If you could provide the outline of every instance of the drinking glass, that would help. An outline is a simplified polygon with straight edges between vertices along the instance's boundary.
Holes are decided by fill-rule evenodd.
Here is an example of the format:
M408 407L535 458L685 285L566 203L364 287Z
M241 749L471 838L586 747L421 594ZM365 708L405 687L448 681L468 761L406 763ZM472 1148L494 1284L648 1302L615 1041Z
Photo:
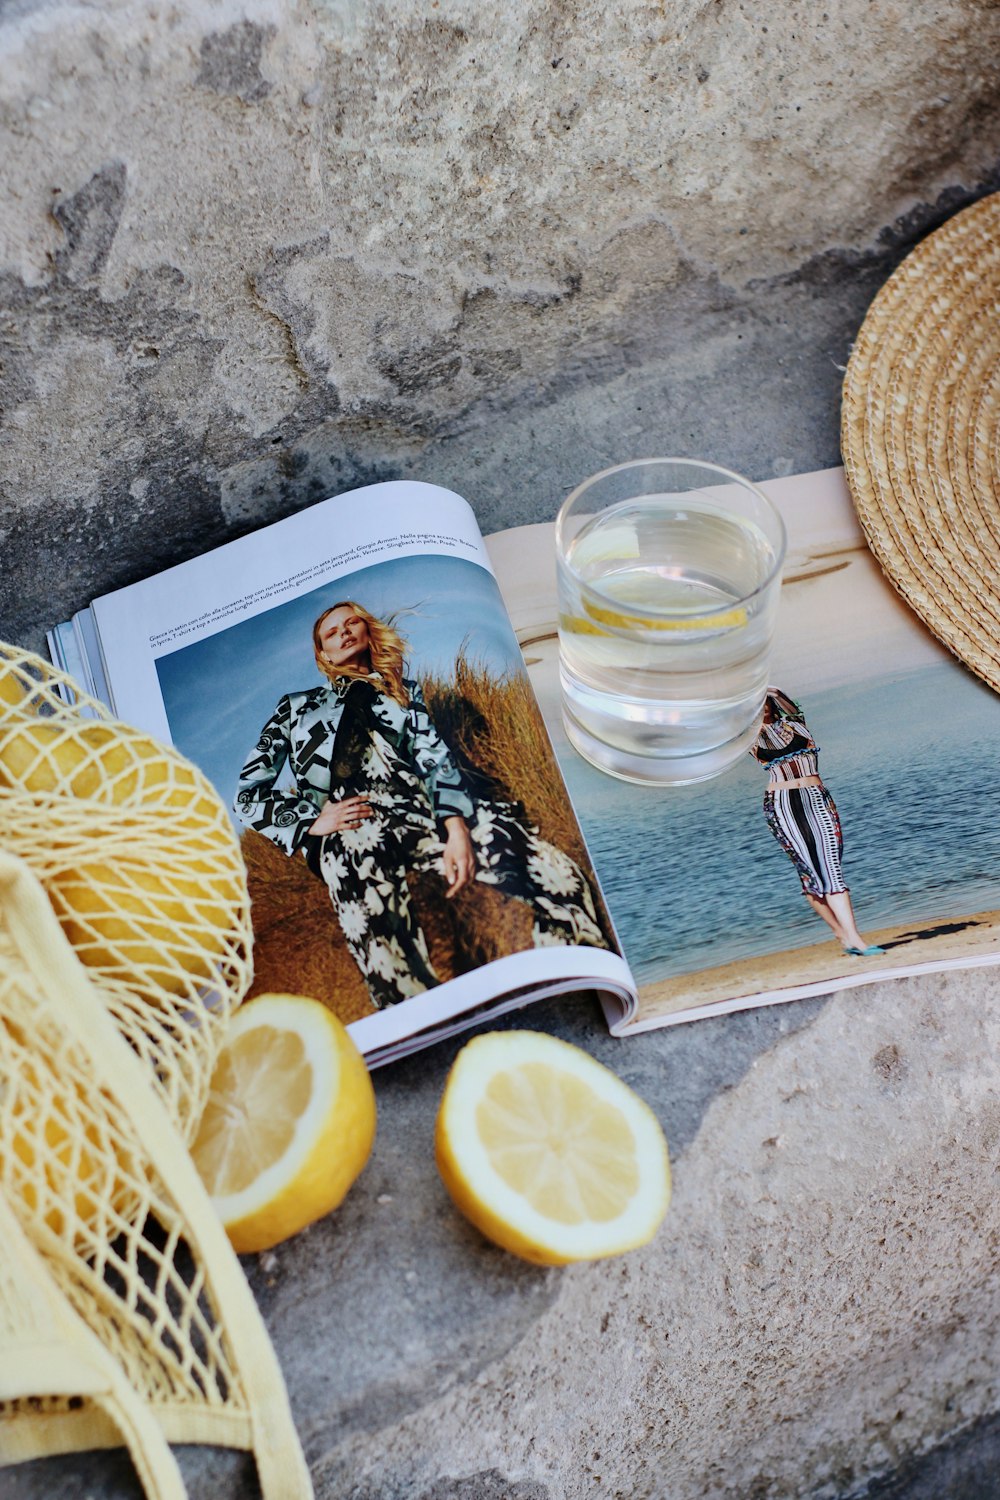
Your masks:
M621 464L587 479L565 500L556 521L561 685L565 726L572 744L595 766L625 780L658 785L697 782L721 774L750 747L757 731L767 683L786 542L783 520L763 492L742 476L712 463L680 458L655 458Z

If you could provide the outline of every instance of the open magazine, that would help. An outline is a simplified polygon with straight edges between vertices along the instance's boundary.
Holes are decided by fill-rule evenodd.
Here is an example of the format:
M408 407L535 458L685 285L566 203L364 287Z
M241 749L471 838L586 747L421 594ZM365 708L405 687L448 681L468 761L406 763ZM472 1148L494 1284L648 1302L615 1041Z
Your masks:
M986 799L993 782L1000 701L936 642L892 591L865 546L839 468L766 484L790 531L769 712L753 754L718 780L659 790L615 781L587 764L569 747L560 722L552 524L517 528L482 541L471 508L455 494L423 483L393 482L341 495L100 601L49 636L54 659L124 718L173 743L203 768L234 812L249 870L255 930L256 990L298 990L320 996L343 1016L370 1062L382 1061L532 999L570 989L595 988L615 1036L917 971L1000 961L1000 836ZM330 830L311 831L325 803Z
M547 737L485 547L468 503L448 491L421 483L393 482L342 495L100 600L49 638L53 657L124 719L175 745L204 771L233 813L248 871L254 930L254 992L300 992L322 999L349 1025L360 1049L374 1064L486 1017L560 991L596 988L619 1015L632 1013L637 998Z

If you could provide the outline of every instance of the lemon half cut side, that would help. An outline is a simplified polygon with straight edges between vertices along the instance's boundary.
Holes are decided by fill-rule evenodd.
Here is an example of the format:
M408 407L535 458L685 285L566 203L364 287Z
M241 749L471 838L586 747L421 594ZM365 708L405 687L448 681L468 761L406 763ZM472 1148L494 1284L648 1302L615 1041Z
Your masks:
M211 1083L208 1100L191 1153L235 1250L242 1253L271 1248L337 1207L366 1163L374 1140L376 1119L374 1090L364 1061L342 1023L317 1000L295 995L264 995L244 1005L230 1023Z
M534 1263L553 1265L620 1254L649 1242L668 1209L671 1186L667 1144L654 1113L624 1082L582 1050L541 1032L492 1032L471 1040L459 1053L449 1075L438 1115L435 1142L437 1164L445 1185L460 1211L496 1244Z

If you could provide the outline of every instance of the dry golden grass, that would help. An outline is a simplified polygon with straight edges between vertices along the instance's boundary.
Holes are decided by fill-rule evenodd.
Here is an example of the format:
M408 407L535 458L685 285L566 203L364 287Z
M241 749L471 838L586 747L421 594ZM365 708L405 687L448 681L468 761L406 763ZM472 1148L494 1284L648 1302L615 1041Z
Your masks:
M452 680L426 678L421 682L431 717L468 778L475 796L520 803L528 822L588 870L587 856L531 690L523 674L498 678L460 653ZM260 834L247 829L240 840L247 866L255 941L255 979L250 994L282 990L311 995L330 1007L346 1023L373 1012L367 989L342 936L326 887L308 868L303 858L290 858ZM531 948L532 916L527 906L477 882L448 902L439 877L410 877L414 907L425 932L436 972L443 981L507 954Z
M571 856L582 868L590 868L586 851L553 754L544 723L525 673L497 677L459 652L452 680L425 678L421 684L432 719L473 783L474 793L522 804L527 820L539 829L541 836Z
M241 844L247 868L254 933L254 981L249 994L288 992L313 996L329 1006L345 1024L372 1011L365 984L343 940L325 885L311 873L303 858L291 858L261 834L249 829L242 834Z

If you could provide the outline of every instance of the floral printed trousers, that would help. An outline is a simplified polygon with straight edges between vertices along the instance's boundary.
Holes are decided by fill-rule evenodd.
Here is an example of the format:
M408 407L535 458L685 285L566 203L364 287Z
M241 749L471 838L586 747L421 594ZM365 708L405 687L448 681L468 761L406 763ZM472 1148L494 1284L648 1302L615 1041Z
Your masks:
M443 842L421 779L393 756L378 753L389 749L377 734L361 775L332 794L332 801L360 793L368 797L374 813L358 826L322 838L317 866L330 892L347 943L365 979L374 1005L381 1009L438 985L424 934L413 912L407 874L434 872L444 881ZM528 902L534 914L533 946L577 944L606 948L588 881L575 862L520 821L510 805L480 803L469 829L478 862L475 879Z

